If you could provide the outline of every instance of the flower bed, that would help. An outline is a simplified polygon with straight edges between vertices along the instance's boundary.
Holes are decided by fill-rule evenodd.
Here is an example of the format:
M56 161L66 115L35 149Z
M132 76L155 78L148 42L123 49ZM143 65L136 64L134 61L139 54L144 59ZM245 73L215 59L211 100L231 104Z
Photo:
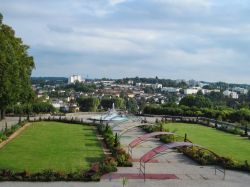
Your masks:
M117 133L115 136L112 131L112 130L109 125L104 126L102 125L98 125L98 132L104 137L104 141L111 152L113 157L116 159L118 166L125 167L131 167L132 165L131 158L129 154L122 148L121 147Z

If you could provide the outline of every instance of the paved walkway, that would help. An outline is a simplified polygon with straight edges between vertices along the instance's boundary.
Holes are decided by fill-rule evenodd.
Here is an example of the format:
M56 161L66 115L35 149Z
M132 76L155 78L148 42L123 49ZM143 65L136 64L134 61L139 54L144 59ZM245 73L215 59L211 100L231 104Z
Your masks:
M214 166L201 166L182 154L174 150L169 150L165 152L166 154L153 159L152 161L146 164L146 174L171 175L175 175L179 180L175 179L177 184L185 184L191 181L191 183L194 187L197 182L197 186L203 186L208 180L213 186L216 184L219 186L225 183L230 186L230 184L236 184L239 186L244 186L250 184L250 175L246 173L234 171L227 170L225 180L223 180L223 173L217 172L217 176L215 173ZM150 141L147 141L139 145L133 149L133 158L134 162L132 168L119 168L117 173L121 175L129 173L134 175L140 173L139 170L140 166L138 160L139 162L140 157L150 150L162 144L158 139L154 138L150 138ZM135 128L130 130L121 137L121 142L126 151L129 143L137 137L145 133L139 128ZM162 183L168 185L171 180L163 180ZM133 124L122 124L125 128ZM117 132L123 128L117 127L116 126ZM153 181L147 179L145 183ZM113 177L117 178L117 174ZM105 182L105 179L101 180ZM203 180L202 185L200 184ZM151 119L152 122L154 119Z
M7 122L7 128L11 128L11 126L16 125L19 121L19 117L5 117L5 119L0 121L0 130L1 130L5 129L6 125ZM39 116L43 117L47 117L51 115L48 114L42 114L35 117L35 118L37 118L38 120ZM21 119L22 121L28 118L26 117L21 117ZM34 119L34 117L31 117L30 118L31 120Z
M122 178L125 176L129 178L127 186L132 187L139 187L143 186L148 187L163 187L168 186L179 187L183 186L188 187L237 187L245 187L250 185L250 175L246 173L227 170L225 180L223 180L223 174L219 173L215 175L213 166L200 166L182 154L172 150L168 150L165 155L155 158L151 162L146 164L146 173L152 176L165 176L165 178L161 178L161 180L149 179L145 181L141 178L135 176L139 176L139 163L138 161L141 156L153 148L163 143L152 137L149 142L147 141L133 149L133 157L134 161L133 166L128 168L120 167L117 172L112 175L112 179L110 176L103 177L102 182L91 182L87 183L81 182L53 182L49 183L13 182L0 182L0 187L29 187L33 186L38 187L97 187L122 187ZM121 143L127 151L127 145L135 138L145 133L138 128L136 128L124 134L121 139ZM135 122L131 122L126 124L122 124L123 127L116 128L117 132L125 127L133 124ZM154 123L155 118L146 118ZM169 179L171 175L174 178Z

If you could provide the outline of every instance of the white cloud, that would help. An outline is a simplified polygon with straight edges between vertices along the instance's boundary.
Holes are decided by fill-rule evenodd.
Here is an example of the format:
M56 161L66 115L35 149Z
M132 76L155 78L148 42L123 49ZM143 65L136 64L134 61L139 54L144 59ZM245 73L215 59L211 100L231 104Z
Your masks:
M123 3L127 1L128 0L109 0L109 3L114 6L115 5Z
M184 67L188 66L192 67L197 66L195 67L201 66L199 67L214 66L228 66L234 64L235 60L238 60L242 58L242 54L240 54L237 52L230 49L214 48L207 48L205 49L201 49L194 52L189 52L177 49L175 50L169 50L165 51L164 56L164 58L168 59L171 63L183 65Z
M171 6L177 8L187 9L192 8L210 8L213 4L212 0L153 0L154 2L163 4Z
M42 1L24 0L1 0L0 10L4 15L4 22L13 26L18 36L22 37L25 43L31 46L31 53L35 56L37 69L34 75L59 75L70 74L80 70L88 72L95 76L112 75L116 77L139 75L146 76L154 76L158 74L170 78L183 78L190 77L197 78L201 76L203 80L207 78L211 80L223 78L229 80L231 75L237 79L246 80L249 75L249 64L247 64L249 58L250 42L249 34L250 30L249 20L250 4L242 4L232 0L225 0L219 2L214 0L95 0L77 0L71 1L67 0L55 1L46 0ZM49 68L48 64L52 63L53 68ZM211 76L211 71L217 75ZM59 72L58 66L63 67ZM213 68L221 72L212 71ZM233 11L233 16L229 13Z

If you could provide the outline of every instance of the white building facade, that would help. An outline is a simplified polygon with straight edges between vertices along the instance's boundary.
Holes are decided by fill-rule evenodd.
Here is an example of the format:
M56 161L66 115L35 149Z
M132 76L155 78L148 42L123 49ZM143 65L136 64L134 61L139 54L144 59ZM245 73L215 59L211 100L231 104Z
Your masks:
M238 99L239 97L239 95L235 92L227 90L226 89L223 93L224 96L229 97L234 99Z
M80 82L84 82L84 81L80 75L73 75L69 77L68 80L68 84L71 84L76 82L76 81Z
M157 84L152 84L152 88L155 89L161 89L162 88L162 84L161 84L155 83Z
M178 93L180 90L180 88L168 87L162 87L161 90L163 92L174 93Z
M190 95L197 94L198 91L203 89L199 87L192 87L194 88L189 88L184 90L184 94L186 95Z
M246 95L248 92L248 90L244 88L238 87L236 87L232 89L234 91L238 93Z

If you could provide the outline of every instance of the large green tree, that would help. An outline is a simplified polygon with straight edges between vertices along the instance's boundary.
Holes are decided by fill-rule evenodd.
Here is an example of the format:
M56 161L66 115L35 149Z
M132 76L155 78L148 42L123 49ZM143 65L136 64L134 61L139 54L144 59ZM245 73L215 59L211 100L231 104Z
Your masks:
M86 112L96 112L98 108L98 107L100 104L100 100L96 97L81 97L77 99L77 101L80 107L80 110Z
M107 109L111 109L113 106L114 103L116 109L124 109L125 107L125 100L123 98L115 97L112 98L108 97L104 97L101 99L101 103L100 103L103 108L107 110Z
M32 91L30 82L30 78L34 64L33 58L28 54L28 46L24 44L21 39L15 36L15 32L11 27L7 25L2 23L3 17L0 12L0 120L4 118L6 109L9 106L15 105L17 103L24 104L28 106L32 101L34 97L33 91Z
M202 95L196 95L198 96L191 95L189 95L181 99L180 104L181 105L192 107L205 108L210 108L212 105L211 100L207 98Z

